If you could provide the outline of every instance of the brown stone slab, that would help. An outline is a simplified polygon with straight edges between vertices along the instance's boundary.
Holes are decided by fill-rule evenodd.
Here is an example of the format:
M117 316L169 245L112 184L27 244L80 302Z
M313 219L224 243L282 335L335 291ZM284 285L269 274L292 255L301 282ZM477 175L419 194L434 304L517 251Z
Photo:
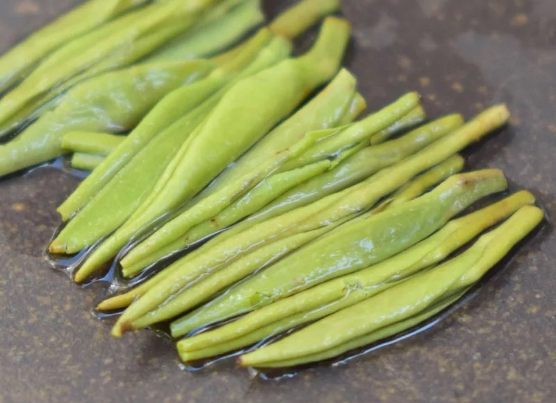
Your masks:
M79 402L302 402L337 403L341 402L436 403L465 402L556 402L556 240L550 226L526 246L502 274L487 284L477 298L434 329L336 368L321 367L305 371L294 379L278 382L251 380L247 372L227 363L195 374L180 371L173 345L149 332L128 335L119 341L109 337L109 325L94 318L89 312L98 290L75 287L64 275L52 272L40 254L59 222L55 208L76 187L78 180L56 170L42 169L0 182L0 403ZM552 216L556 216L556 2L549 0L344 0L344 13L354 25L354 44L346 64L359 78L361 91L368 98L370 111L413 89L421 92L431 117L459 110L468 117L490 104L507 101L514 115L512 126L474 149L468 165L472 168L501 167L512 181L533 191ZM9 48L12 44L79 1L75 0L0 0L0 52ZM266 0L272 14L292 1ZM308 37L299 46L308 46Z

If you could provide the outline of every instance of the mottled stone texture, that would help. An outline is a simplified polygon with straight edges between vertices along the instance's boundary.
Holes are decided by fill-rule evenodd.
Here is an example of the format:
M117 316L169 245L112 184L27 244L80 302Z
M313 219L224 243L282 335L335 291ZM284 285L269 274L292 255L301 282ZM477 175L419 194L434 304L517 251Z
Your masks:
M226 365L195 374L180 371L172 345L147 332L125 336L121 341L109 338L109 326L93 318L89 311L98 290L83 290L71 284L65 276L52 272L40 254L58 223L55 207L72 191L78 181L58 171L45 169L0 182L0 402L229 402L425 402L430 403L465 402L556 402L556 292L556 239L549 225L526 246L506 270L483 288L480 296L435 329L337 368L321 367L304 372L292 380L277 382L251 380L247 372ZM469 167L501 167L512 181L535 192L549 214L555 215L556 85L556 3L552 0L345 0L344 13L353 22L355 41L347 63L360 79L360 88L373 110L409 90L420 90L431 117L459 110L470 116L491 103L507 101L514 115L512 126L472 150ZM0 51L6 48L80 0L0 0ZM270 14L292 1L267 0ZM299 46L309 45L310 34Z

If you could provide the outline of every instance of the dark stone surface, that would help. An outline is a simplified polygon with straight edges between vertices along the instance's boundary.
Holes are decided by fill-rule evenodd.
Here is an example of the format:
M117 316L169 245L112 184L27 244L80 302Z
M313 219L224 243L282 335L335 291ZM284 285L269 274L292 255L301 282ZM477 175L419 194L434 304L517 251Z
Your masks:
M247 372L225 365L194 374L180 371L172 345L148 332L129 335L120 340L110 339L108 326L89 314L97 291L75 287L62 275L52 272L40 254L59 221L54 209L77 185L77 180L57 171L44 169L0 183L0 403L25 402L282 402L489 402L556 402L556 270L555 234L547 226L496 279L488 283L477 298L433 330L361 358L339 368L320 367L305 372L289 381L269 382L250 378ZM556 3L552 0L345 0L345 14L354 24L355 45L347 63L360 79L360 88L373 110L412 88L421 91L431 117L459 110L470 116L491 103L508 102L514 117L511 127L475 148L469 162L471 167L501 167L512 181L533 191L553 217L556 212L555 194L556 106ZM0 0L0 51L5 49L79 0ZM267 1L271 13L290 2Z

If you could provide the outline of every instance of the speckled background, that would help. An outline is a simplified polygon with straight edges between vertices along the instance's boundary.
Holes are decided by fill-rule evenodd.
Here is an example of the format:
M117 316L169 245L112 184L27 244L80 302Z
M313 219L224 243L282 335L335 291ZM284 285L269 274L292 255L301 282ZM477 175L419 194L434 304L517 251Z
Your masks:
M442 402L556 402L556 243L550 225L525 247L503 274L484 287L479 297L433 330L365 356L339 368L320 367L305 372L290 381L270 382L250 378L247 372L225 365L194 374L180 371L172 345L147 331L116 340L110 338L108 325L97 320L89 312L97 291L75 287L64 275L52 272L40 254L59 221L54 209L75 187L78 180L56 170L40 169L26 176L0 181L0 402L237 402ZM533 191L551 214L555 216L556 86L556 0L345 0L344 14L353 22L355 42L347 63L360 79L360 88L373 110L412 88L421 91L431 117L458 110L470 116L488 104L507 101L514 115L511 128L494 136L473 151L470 167L502 167L511 180ZM0 52L6 48L80 0L0 0ZM271 14L291 1L266 0Z

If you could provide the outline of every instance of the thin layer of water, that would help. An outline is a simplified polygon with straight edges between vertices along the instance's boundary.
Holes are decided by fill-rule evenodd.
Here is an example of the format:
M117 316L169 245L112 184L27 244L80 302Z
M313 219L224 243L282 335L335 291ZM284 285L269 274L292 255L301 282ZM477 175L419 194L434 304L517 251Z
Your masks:
M505 270L519 253L521 247L552 227L548 221L513 249L511 253L498 264L468 293L456 303L438 314L417 326L392 337L349 352L335 358L317 363L281 370L265 370L249 368L250 375L266 380L277 380L290 378L302 371L312 368L324 366L333 367L344 365L354 360L368 355L383 348L415 336L425 334L480 294L482 287ZM150 278L176 260L190 252L196 248L189 248L178 252L153 264L138 276L132 279L124 278L117 262L132 248L146 237L149 233L134 239L122 249L117 257L103 275L92 280L84 286L94 283L101 282L108 286L104 298L111 295L128 290ZM179 365L184 371L197 372L219 364L226 363L240 355L276 341L308 324L304 324L279 334L274 334L249 347L205 360ZM53 268L64 271L70 276L84 259L95 249L96 245L74 256L53 256L45 252L45 256ZM469 209L464 214L490 204L515 191L520 188L515 184L510 182L510 188L507 192L486 198ZM163 337L169 338L169 323L164 323L151 329ZM95 316L100 319L105 320L119 316L122 310L110 312L95 312ZM191 332L187 337L197 334L222 325L224 323L218 323ZM59 169L64 169L64 163L58 162L50 166ZM159 227L158 222L154 222L153 228ZM158 221L163 222L167 217L163 217ZM198 247L204 240L194 246ZM259 270L251 276L257 274Z

